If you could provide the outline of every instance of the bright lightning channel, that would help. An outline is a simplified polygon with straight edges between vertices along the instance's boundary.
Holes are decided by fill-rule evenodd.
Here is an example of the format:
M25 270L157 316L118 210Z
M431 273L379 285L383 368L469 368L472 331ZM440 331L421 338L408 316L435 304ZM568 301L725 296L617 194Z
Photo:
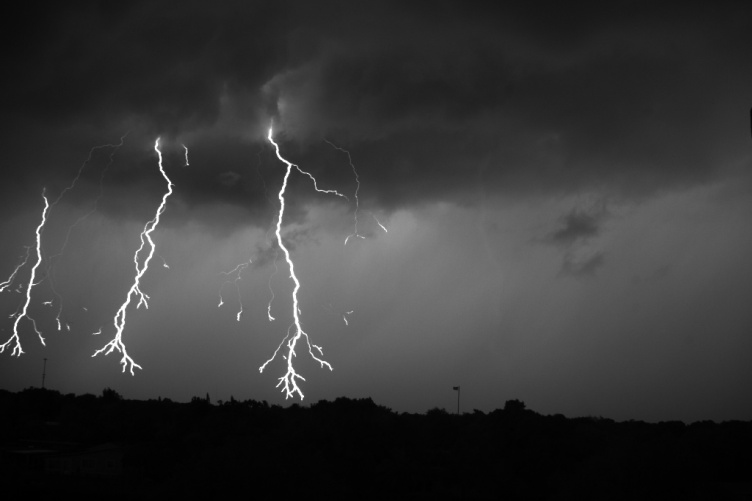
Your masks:
M133 284L129 290L125 301L118 310L114 318L114 324L116 331L114 338L103 347L95 352L92 357L104 352L105 356L116 350L122 353L121 363L124 371L129 367L131 375L134 375L134 367L142 369L127 353L126 348L122 341L122 333L125 327L126 311L133 296L138 297L137 309L142 305L148 308L148 302L149 296L140 290L140 281L147 270L150 262L155 252L155 245L152 239L151 234L159 223L161 215L165 209L167 200L173 191L173 184L166 174L162 164L162 154L159 148L160 137L155 140L154 148L158 156L158 164L160 172L167 182L167 191L164 195L153 219L147 222L140 235L141 244L134 255L134 262L136 270L136 275ZM139 257L148 242L149 247L148 252L142 264L139 263Z
M270 143L274 146L277 158L287 166L286 172L278 196L280 207L275 233L278 245L283 251L285 258L290 270L290 277L294 283L294 288L292 293L293 307L293 322L288 329L287 335L283 339L271 357L259 369L260 373L274 359L281 348L286 344L287 354L282 356L287 360L287 370L284 376L280 377L277 387L282 386L282 391L287 398L292 397L297 393L302 400L304 396L297 383L297 379L306 380L296 372L293 363L297 342L304 337L307 344L309 353L313 359L320 363L322 369L325 365L329 370L333 370L329 363L317 357L313 351L313 347L323 356L322 348L311 343L308 334L303 330L300 319L300 310L298 298L298 292L301 285L295 273L294 266L289 250L284 244L281 233L282 223L285 210L285 193L290 175L293 167L313 180L315 189L320 192L336 194L345 197L334 190L319 190L315 178L281 156L279 146L273 139L273 127L270 127L267 136Z
M36 230L36 246L37 260L32 268L28 285L26 289L26 300L19 314L15 315L15 320L13 328L13 335L4 344L0 345L0 354L13 342L13 349L11 355L19 356L23 353L18 332L18 326L20 322L24 317L29 319L43 346L45 345L44 339L36 324L35 320L28 315L28 308L31 301L31 292L35 284L36 272L42 261L41 240L41 236L50 205L43 189L42 197L44 201L44 208L41 221Z

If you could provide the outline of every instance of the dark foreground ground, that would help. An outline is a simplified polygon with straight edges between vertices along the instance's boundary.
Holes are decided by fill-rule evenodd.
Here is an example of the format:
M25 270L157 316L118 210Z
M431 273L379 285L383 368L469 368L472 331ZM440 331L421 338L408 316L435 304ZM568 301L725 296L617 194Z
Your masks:
M436 408L424 414L398 414L367 399L345 399L287 408L249 400L211 403L208 398L195 398L189 403L175 403L168 400L130 401L107 389L100 395L64 395L50 390L28 389L18 393L0 392L0 499L37 499L43 496L140 500L161 497L172 499L402 499L752 499L752 422L657 423L619 422L601 418L567 418L561 415L540 416L515 399L507 402L503 410L452 415Z

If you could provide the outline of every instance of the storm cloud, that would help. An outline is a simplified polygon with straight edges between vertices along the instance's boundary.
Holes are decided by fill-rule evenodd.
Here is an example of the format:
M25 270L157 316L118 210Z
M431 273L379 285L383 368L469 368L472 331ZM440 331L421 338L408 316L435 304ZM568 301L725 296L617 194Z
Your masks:
M263 142L267 124L274 119L282 138L309 143L328 138L352 151L369 182L370 195L389 205L459 197L475 180L468 172L487 162L486 181L499 191L539 190L568 191L604 184L619 193L641 196L661 189L707 181L717 174L716 156L741 143L746 105L731 113L735 101L747 92L741 83L749 76L744 51L751 41L748 20L732 3L709 6L639 6L626 2L601 10L574 6L538 8L507 5L483 10L445 1L426 6L402 2L321 2L219 2L207 9L202 2L138 2L112 6L94 2L22 13L14 18L32 43L5 45L8 70L1 94L7 127L16 120L63 130L77 123L119 136L129 128L176 138L200 135L215 152L229 136L245 142ZM194 179L179 196L200 197L206 186L204 179ZM247 163L248 153L225 150L221 164ZM335 178L345 183L350 173L343 169ZM394 192L395 180L406 189Z
M444 390L460 384L481 409L518 397L539 411L601 414L626 418L749 418L749 368L741 353L748 353L751 236L748 221L752 192L749 108L752 101L752 14L735 2L638 4L624 1L595 6L521 2L469 5L465 2L240 2L220 0L213 2L85 2L44 6L25 4L2 21L4 76L0 83L2 277L9 275L33 237L45 193L58 197L78 173L77 183L53 209L42 239L45 259L64 250L49 270L61 293L72 335L65 345L44 302L54 297L48 278L36 287L32 311L49 338L50 358L60 359L60 383L68 391L91 391L99 381L127 395L251 394L277 400L275 377L257 371L283 338L290 317L290 275L273 240L284 170L266 138L270 126L284 156L343 197L316 192L309 177L292 172L282 230L301 273L301 310L308 329L336 367L331 375L299 356L312 398L366 395L398 409L419 410L444 404ZM139 232L155 212L165 188L153 148L157 137L175 189L155 235L158 256L144 281L154 304L133 314L127 342L148 371L122 380L116 361L90 355L112 331L112 317L131 279ZM31 355L0 360L2 384L12 389L36 380L34 365L43 352L24 329L24 346ZM5 291L0 298L6 317L18 309L18 294ZM222 275L241 263L250 264L237 283Z

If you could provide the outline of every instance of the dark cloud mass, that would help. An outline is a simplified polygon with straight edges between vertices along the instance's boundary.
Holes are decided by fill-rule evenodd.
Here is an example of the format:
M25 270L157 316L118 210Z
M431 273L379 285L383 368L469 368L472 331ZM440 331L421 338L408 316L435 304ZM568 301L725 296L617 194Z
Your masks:
M580 239L584 239L598 235L599 231L598 224L598 218L590 214L574 211L563 218L563 227L553 233L550 237L550 241L555 244L570 245Z
M74 121L117 134L132 126L153 134L184 136L213 130L245 140L260 141L269 122L274 117L288 139L315 141L328 137L352 148L371 181L370 192L390 205L428 197L452 198L475 177L467 174L484 162L490 164L488 180L500 190L568 190L605 183L629 194L649 193L659 188L696 183L714 176L716 154L743 141L739 122L719 120L718 113L738 101L740 123L746 106L739 81L750 75L742 47L749 46L748 20L731 3L705 7L643 6L627 2L600 9L552 6L542 9L517 4L486 9L441 1L430 6L400 3L217 2L208 9L203 2L145 2L114 6L95 2L23 12L14 17L31 43L5 45L7 73L2 92L3 113L65 129ZM407 188L401 194L392 191L395 178ZM199 181L180 196L207 187Z
M740 353L749 353L750 231L751 155L749 109L752 102L752 11L742 2L612 2L590 5L559 2L265 1L168 1L20 3L0 21L3 77L0 81L0 231L0 277L4 280L33 238L44 192L56 198L80 172L78 183L53 210L43 236L44 258L66 249L46 271L31 308L57 348L49 309L52 280L75 311L68 319L86 334L74 344L89 360L101 325L104 339L133 271L133 253L164 192L165 181L156 168L155 140L159 137L165 167L176 187L157 231L156 265L143 278L155 305L134 313L128 341L152 372L148 383L128 382L133 392L228 391L221 381L230 381L236 397L249 389L275 399L276 367L259 378L258 368L286 333L291 284L274 233L284 168L265 137L271 124L283 155L343 197L317 193L308 177L292 172L282 232L302 275L301 309L307 328L336 362L336 370L322 377L314 363L304 367L313 399L362 392L402 409L436 406L444 387L474 384L479 405L493 406L495 395L524 398L535 410L657 417L752 416L746 396L752 376ZM0 295L0 313L14 314L19 293ZM89 389L82 362L75 364L70 386ZM119 370L112 356L94 358L99 375ZM223 281L238 263L248 263L239 280ZM165 356L193 380L158 365ZM273 293L277 322L268 322L267 302ZM715 376L701 386L696 366ZM700 394L674 404L669 395L687 395ZM1 355L0 371L12 372L9 361ZM0 324L2 343L12 325ZM710 350L722 366L703 358Z

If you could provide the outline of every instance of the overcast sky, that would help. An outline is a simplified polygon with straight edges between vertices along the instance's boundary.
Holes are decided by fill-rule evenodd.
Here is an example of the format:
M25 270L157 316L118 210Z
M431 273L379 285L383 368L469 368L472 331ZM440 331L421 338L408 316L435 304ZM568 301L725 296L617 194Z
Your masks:
M300 281L301 324L334 370L322 369L300 344L294 361L306 403L343 396L368 397L397 411L422 412L434 407L456 409L454 386L462 386L462 409L490 411L516 397L540 413L650 420L752 419L752 137L749 129L752 100L752 11L741 2L679 3L608 2L597 8L577 8L568 3L507 2L505 6L468 7L466 2L150 2L19 5L23 12L3 18L0 142L0 281L10 276L31 245L30 259L0 297L0 342L12 341L0 358L0 387L14 391L41 384L43 359L47 358L47 387L67 393L96 393L109 386L128 398L188 400L195 395L292 403L275 387L287 364L280 355L260 373L292 323L292 279L274 234L284 170L265 134L272 124L281 154L345 197L317 193L310 179L292 171L281 230ZM133 283L140 232L156 211L167 188L154 147L157 136L174 190L153 236L157 249L141 285L150 298L148 309L130 304L122 340L141 371L122 374L119 353L91 356L115 336L114 317ZM12 356L14 315L23 307L35 254L35 231L44 210L43 191L52 203L41 238L42 257L28 311L47 341L43 347L28 318L18 322L22 356ZM223 274L245 263L240 279ZM54 320L62 305L60 332Z

